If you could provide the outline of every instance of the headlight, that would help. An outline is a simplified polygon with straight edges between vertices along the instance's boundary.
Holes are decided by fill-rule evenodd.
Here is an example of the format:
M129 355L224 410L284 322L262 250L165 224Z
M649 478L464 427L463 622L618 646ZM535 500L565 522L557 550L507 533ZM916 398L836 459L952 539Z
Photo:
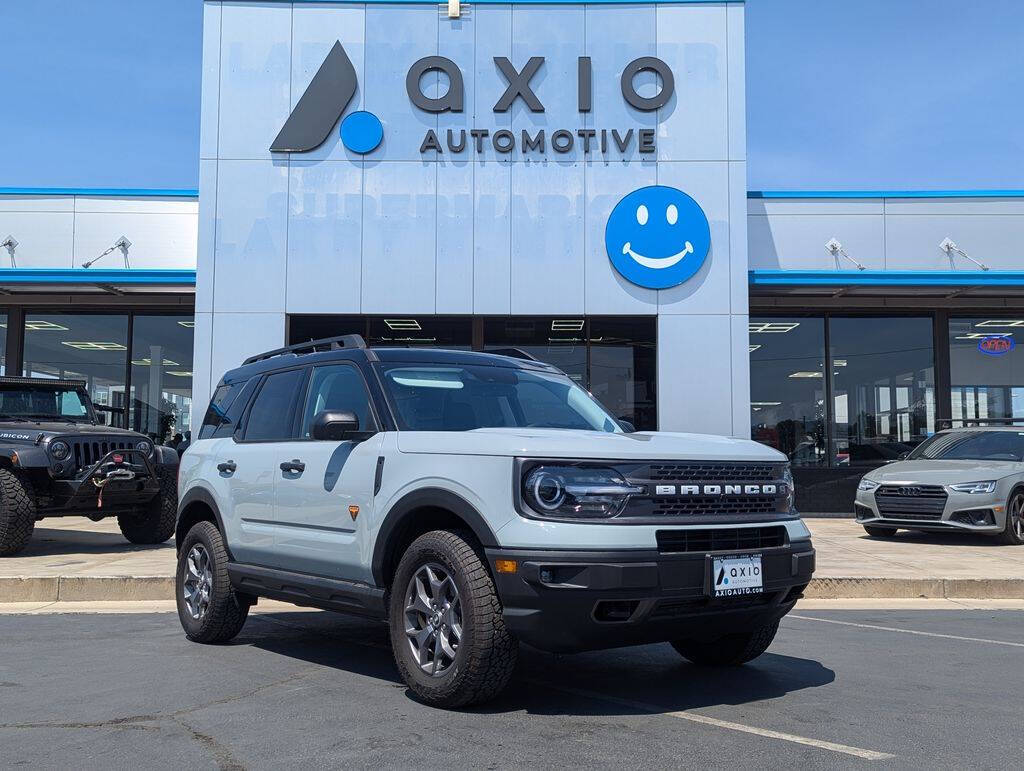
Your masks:
M51 455L55 460L62 461L68 457L70 453L70 446L65 442L61 440L57 440L49 443L49 451Z
M862 478L858 485L857 490L862 491L869 492L879 487L879 483L871 480L866 478Z
M983 481L950 485L950 489L957 492L973 494L981 494L994 493L996 486L996 481L993 480L989 481Z
M784 469L783 476L783 481L785 485L786 498L785 507L787 511L793 510L795 502L795 485L790 464L787 463Z
M152 443L146 440L142 440L135 443L135 449L143 453L148 456L152 454L154 447Z
M554 465L544 465L529 470L522 481L522 493L524 501L533 511L542 516L556 518L609 518L619 513L631 495L640 494L645 491L643 487L629 485L619 473L612 469Z

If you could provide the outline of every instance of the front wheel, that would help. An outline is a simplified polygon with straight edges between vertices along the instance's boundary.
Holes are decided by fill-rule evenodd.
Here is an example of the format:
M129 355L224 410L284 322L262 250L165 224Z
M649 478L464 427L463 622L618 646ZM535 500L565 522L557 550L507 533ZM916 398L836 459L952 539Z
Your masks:
M711 641L678 640L671 643L677 652L694 664L705 666L737 666L753 660L765 652L772 642L778 630L780 622L776 621L752 631L727 635Z
M1006 510L1006 523L1003 531L999 536L1000 541L1007 544L1016 545L1024 544L1024 493L1016 492L1011 497Z
M501 606L492 577L477 551L470 544L469 533L440 530L426 533L415 540L402 557L392 583L389 610L390 637L397 666L404 681L419 699L434 706L452 708L482 702L493 698L505 688L514 670L518 654L518 643L505 626Z
M237 636L246 620L250 604L231 587L227 569L228 557L221 534L210 521L201 521L191 528L182 543L178 558L175 592L179 619L188 639L202 643L223 643Z

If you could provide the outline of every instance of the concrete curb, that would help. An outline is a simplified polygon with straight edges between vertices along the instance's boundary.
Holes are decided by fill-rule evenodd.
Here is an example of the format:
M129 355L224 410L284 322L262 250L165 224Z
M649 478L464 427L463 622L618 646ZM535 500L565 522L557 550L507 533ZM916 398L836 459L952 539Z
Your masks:
M804 595L809 599L1024 599L1024 579L895 578L821 577L812 580ZM134 601L174 600L174 578L170 576L74 576L44 577L0 577L0 602L59 602Z

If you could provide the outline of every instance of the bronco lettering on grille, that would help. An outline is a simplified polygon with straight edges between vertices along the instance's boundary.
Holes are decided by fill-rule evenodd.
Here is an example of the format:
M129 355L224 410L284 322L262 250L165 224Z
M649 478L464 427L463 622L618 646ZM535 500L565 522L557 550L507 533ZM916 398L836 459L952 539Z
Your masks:
M678 493L675 485L656 485L655 494L659 496L668 495L678 495L683 496L696 495L711 496L734 495L774 495L786 491L775 484L711 484L707 485L678 485Z

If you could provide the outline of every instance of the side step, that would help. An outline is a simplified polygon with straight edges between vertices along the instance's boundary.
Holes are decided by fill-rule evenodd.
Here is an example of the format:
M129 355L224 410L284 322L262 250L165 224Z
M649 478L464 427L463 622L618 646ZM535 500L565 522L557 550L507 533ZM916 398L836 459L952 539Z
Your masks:
M377 620L385 620L384 590L366 584L232 562L228 566L228 573L232 586L238 591L304 606L314 607L362 616Z

